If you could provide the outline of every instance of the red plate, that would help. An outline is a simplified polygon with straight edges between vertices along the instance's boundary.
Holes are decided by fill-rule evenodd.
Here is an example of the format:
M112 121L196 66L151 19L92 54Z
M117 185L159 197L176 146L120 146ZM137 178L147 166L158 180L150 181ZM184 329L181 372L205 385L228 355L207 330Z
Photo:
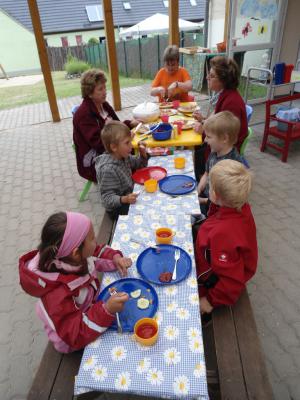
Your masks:
M145 181L152 178L153 179L157 179L155 180L159 181L165 177L166 177L167 173L166 169L163 168L158 166L152 166L150 167L142 168L137 170L132 176L133 180L137 183L143 185Z

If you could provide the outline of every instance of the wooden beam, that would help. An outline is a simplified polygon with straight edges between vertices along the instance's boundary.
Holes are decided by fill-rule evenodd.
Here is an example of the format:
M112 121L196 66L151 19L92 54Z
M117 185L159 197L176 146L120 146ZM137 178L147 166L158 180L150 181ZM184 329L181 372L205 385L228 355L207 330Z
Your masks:
M225 8L225 12L224 29L223 39L226 43L227 42L228 34L228 25L230 9L230 0L226 0ZM227 47L228 49L228 45L227 43Z
M169 45L177 45L179 48L179 28L178 24L179 14L179 1L177 0L169 0Z
M121 110L121 104L120 87L119 80L118 65L117 61L115 39L114 28L112 8L112 4L111 0L102 0L104 20L106 39L106 46L108 57L108 61L112 92L113 104L115 110L117 111Z
M49 103L52 115L53 122L60 122L60 117L57 104L56 97L51 74L45 43L41 24L39 12L36 0L28 0L28 4L35 36L40 62L46 88Z

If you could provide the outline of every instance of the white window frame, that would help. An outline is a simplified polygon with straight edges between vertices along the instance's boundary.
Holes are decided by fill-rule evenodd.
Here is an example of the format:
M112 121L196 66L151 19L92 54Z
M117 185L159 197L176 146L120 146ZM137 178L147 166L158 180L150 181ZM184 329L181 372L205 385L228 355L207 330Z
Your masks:
M85 6L89 22L94 22L103 21L104 19L103 15L102 4L96 4L94 5L87 5ZM94 18L94 15L96 15L96 18ZM93 15L90 14L93 13Z
M125 10L131 10L131 5L129 1L124 1L123 4L123 6Z
M167 8L169 7L169 0L163 0L164 7Z

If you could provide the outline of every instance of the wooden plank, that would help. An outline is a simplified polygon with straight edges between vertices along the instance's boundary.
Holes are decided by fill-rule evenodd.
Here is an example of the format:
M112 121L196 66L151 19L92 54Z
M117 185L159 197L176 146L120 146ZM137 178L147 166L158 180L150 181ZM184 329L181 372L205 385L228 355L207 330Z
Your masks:
M58 373L60 365L62 361L63 355L59 353L54 349L52 344L50 342L47 346L42 358L39 368L36 374L30 390L27 397L27 400L48 400L55 380Z
M236 335L235 327L232 315L231 307L221 307L214 310L212 315L214 332L216 355L217 359L221 397L224 400L244 400L248 399L247 393L246 391L238 345Z
M30 13L38 51L41 67L43 73L47 94L52 116L54 122L60 122L60 117L57 104L51 73L48 60L46 47L41 24L39 12L36 0L28 0L28 4Z
M255 321L249 298L247 291L244 292L236 305L233 309L233 314L235 322L237 335L244 374L249 399L268 400L273 399L273 395L270 383L268 377L267 371L258 335Z
M111 240L112 240L113 234L115 229L116 221L112 220L109 215L105 212L105 213L102 220L97 237L97 243L101 244L103 243L110 244Z
M114 109L117 111L121 110L121 100L120 91L119 76L115 42L114 26L112 8L112 4L111 0L102 0L104 20L106 39L106 44L108 60L110 77L112 90L112 94Z
M71 400L73 399L75 378L78 372L82 356L83 351L77 351L63 356L62 361L60 365L59 372L56 377L55 382L53 386L49 400L59 400L57 399Z
M178 24L179 14L179 4L178 0L171 0L173 1L169 1L169 45L177 45L179 48L179 28Z

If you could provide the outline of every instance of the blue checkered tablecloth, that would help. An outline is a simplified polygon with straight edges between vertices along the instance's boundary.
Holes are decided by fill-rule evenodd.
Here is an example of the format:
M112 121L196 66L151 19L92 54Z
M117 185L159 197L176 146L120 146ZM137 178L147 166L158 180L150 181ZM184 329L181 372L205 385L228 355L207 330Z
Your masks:
M159 339L153 347L144 347L132 340L131 334L125 333L121 335L114 331L108 330L94 342L85 348L75 386L75 395L94 390L99 391L137 394L148 397L194 399L208 400L207 384L196 275L191 231L190 214L199 213L199 206L196 191L184 196L172 197L158 191L152 194L141 193L136 204L130 207L129 215L119 217L112 244L113 248L119 249L133 260L133 265L128 271L128 277L140 278L135 265L138 256L146 247L155 243L154 230L161 226L168 226L176 232L173 243L185 249L192 258L192 272L185 280L175 285L158 286L153 284L159 298L159 309L155 316L159 326ZM186 168L180 172L174 168L174 156L154 157L150 159L149 165L158 165L167 169L169 175L184 172L193 177L192 151L186 150L175 153L186 157ZM103 288L121 277L117 273L105 273L102 284ZM144 244L133 242L137 238ZM135 190L140 190L140 186L136 185Z

